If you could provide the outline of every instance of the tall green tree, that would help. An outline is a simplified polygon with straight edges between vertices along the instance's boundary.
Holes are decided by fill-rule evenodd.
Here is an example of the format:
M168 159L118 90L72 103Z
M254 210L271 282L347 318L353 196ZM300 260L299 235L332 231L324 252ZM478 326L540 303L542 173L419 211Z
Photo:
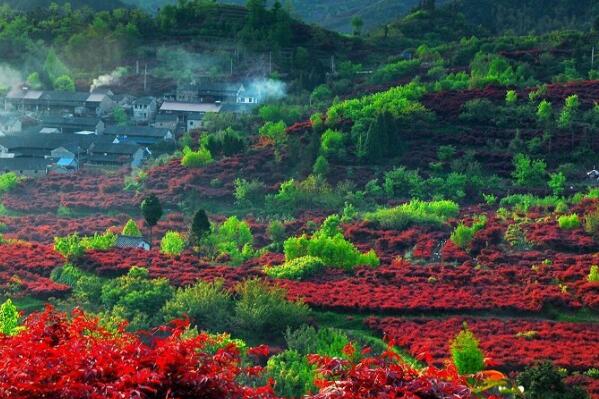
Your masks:
M152 232L153 228L158 222L161 218L163 214L163 209L159 199L155 194L151 194L142 201L141 206L141 210L146 223L150 228L150 242L152 239Z
M211 224L209 220L205 210L201 209L195 213L191 226L191 230L190 239L192 243L196 244L203 238L210 234L211 230Z

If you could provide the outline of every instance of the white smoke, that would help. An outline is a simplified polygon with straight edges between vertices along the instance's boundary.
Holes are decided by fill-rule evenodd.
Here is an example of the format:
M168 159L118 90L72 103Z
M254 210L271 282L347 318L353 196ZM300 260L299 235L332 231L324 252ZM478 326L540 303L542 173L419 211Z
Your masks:
M93 91L98 88L108 86L116 85L120 84L121 80L127 73L127 68L123 67L119 67L109 74L102 75L94 79L93 79L90 91Z
M13 88L17 87L24 83L24 80L20 72L5 64L0 64L0 90L9 90Z
M287 87L286 83L276 80L263 78L253 80L249 85L249 91L255 91L259 93L263 101L273 100L277 100L281 99L285 97L287 93Z

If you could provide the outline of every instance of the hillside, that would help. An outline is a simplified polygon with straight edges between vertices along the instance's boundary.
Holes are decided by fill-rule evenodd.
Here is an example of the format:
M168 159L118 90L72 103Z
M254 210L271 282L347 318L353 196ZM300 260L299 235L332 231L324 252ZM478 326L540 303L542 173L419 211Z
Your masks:
M32 11L38 9L46 9L53 3L60 5L67 3L70 3L74 9L85 7L89 7L95 10L109 10L120 7L125 7L126 5L120 0L100 0L102 1L94 0L1 0L0 5L8 5L14 9L22 11Z

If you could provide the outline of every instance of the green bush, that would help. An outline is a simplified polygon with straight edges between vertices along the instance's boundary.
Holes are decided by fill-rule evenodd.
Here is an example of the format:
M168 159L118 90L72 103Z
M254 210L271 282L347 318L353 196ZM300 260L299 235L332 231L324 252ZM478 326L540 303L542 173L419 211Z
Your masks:
M558 218L558 222L560 229L567 230L571 230L579 228L581 224L580 220L577 214L572 214L570 215L563 215Z
M508 90L506 94L506 98L505 99L507 104L509 105L513 105L517 103L518 99L518 95L516 91L514 90Z
M148 270L144 268L132 267L129 271L127 275L110 280L103 284L101 291L101 301L107 310L131 322L132 329L147 328L155 322L159 322L159 312L167 300L171 298L173 294L173 289L170 285L168 280L164 278L150 279Z
M208 282L198 281L193 286L177 289L173 296L164 305L161 311L166 322L176 319L180 319L185 317L189 317L192 323L201 329L213 332L220 332L227 331L231 326L232 321L231 316L233 311L234 303L231 295L224 287L223 280L218 280L214 282Z
M188 168L198 168L203 167L213 162L212 154L206 147L202 147L196 151L191 150L188 146L183 149L183 156L181 160L181 165Z
M326 266L350 270L357 266L369 266L374 267L378 266L380 262L375 252L372 250L367 253L360 253L356 247L350 242L346 240L341 231L338 229L339 217L334 215L326 219L320 230L310 237L305 234L299 237L292 237L286 240L284 244L284 251L287 262L299 258L308 256L320 258Z
M268 360L266 368L266 376L273 379L275 383L275 392L278 396L288 398L300 398L307 394L313 393L317 391L314 381L317 367L309 363L305 355L293 350L286 350L280 354L272 357Z
M417 71L420 67L421 61L416 59L412 60L401 60L393 63L387 64L381 67L375 71L370 80L375 83L382 83L391 81L399 79L410 75Z
M15 188L18 183L20 179L16 174L12 172L7 172L9 173L0 174L0 195L8 192L14 188Z
M589 396L582 388L570 386L564 383L562 373L549 362L545 362L533 366L520 373L517 378L517 384L524 388L523 395L524 399L585 399Z
M201 139L201 147L208 149L212 155L222 154L226 156L230 156L244 151L246 146L245 140L241 137L240 133L230 128L225 129L213 134L203 135Z
M14 304L13 304L11 299L7 299L0 307L0 335L11 336L17 335L21 331L23 330L23 327L19 325L19 321L20 317L19 312Z
M219 255L228 255L233 264L240 264L256 255L253 249L253 235L247 222L239 220L237 217L233 216L224 221L222 225L215 227L214 232L211 236L207 238L207 244L215 249Z
M332 188L322 176L311 175L302 181L297 181L292 179L282 183L277 194L266 196L266 205L270 213L281 215L292 215L301 210L319 208L317 209L330 210L340 209L344 202L344 197L348 192L342 185L338 185L337 188Z
M364 215L365 220L378 223L383 228L402 230L412 225L428 225L439 226L446 222L449 218L457 217L459 213L459 207L455 202L449 201L438 201L426 202L418 200L414 200L393 208L384 208Z
M550 178L548 184L549 187L552 191L555 197L559 197L563 194L565 190L566 178L562 172L558 172L550 175Z
M542 160L532 160L524 154L517 154L514 158L514 162L515 170L512 174L515 184L522 187L541 187L545 185L546 179L546 163Z
M546 100L544 100L539 103L537 110L537 117L539 121L545 123L551 120L553 113L552 106L550 102Z
M467 226L463 223L459 224L452 233L449 239L459 247L463 249L467 249L470 245L475 234L486 226L487 220L486 216L483 215L475 219L471 226Z
M184 237L179 233L172 231L168 231L164 236L161 241L160 245L161 253L171 256L180 255L184 250L186 245L186 241Z
M249 181L245 179L237 178L234 183L235 187L234 192L234 196L238 205L243 206L254 206L258 205L263 201L266 189L264 183L258 180L253 180Z
M551 196L545 197L539 197L529 194L517 194L508 196L501 199L500 204L501 207L508 207L513 208L521 212L527 212L530 208L535 207L535 208L554 209L559 208L564 201L559 198Z
M136 223L133 219L129 219L127 223L125 225L122 231L122 235L126 236L135 237L142 237L142 234L139 228Z
M289 302L286 298L286 293L283 289L269 286L259 280L253 279L239 284L236 288L238 299L235 304L234 315L235 324L234 329L242 337L260 342L271 339L278 339L287 328L296 328L305 323L310 312L309 308L301 302Z
M282 265L278 266L267 266L263 269L265 274L272 278L300 280L317 273L325 267L323 261L319 258L311 256L304 256L302 257L296 258L286 262Z
M592 265L587 279L589 281L587 282L595 283L599 282L599 266L595 265Z
M106 251L110 249L115 246L117 240L117 236L113 233L108 231L103 234L96 233L92 236L84 237L81 238L81 244L85 250L93 250Z
M65 237L54 237L54 249L63 256L67 259L75 259L80 257L84 254L85 250L81 242L80 236L76 233Z
M326 177L329 171L329 163L325 156L321 155L319 155L316 160L313 167L313 171L314 175L319 176L322 178Z
M596 210L585 215L584 224L584 228L585 230L588 234L597 235L599 234L599 208Z
M340 157L342 152L344 149L344 138L343 134L339 131L328 129L322 134L321 139L321 145L320 150L323 155L327 156L331 156Z
M484 353L479 348L479 342L471 331L466 328L458 334L451 343L450 348L451 350L452 360L460 375L469 375L477 373L485 369Z
M78 282L85 274L82 270L75 266L71 264L67 264L56 268L51 272L50 279L58 283L67 285L71 287L76 287Z

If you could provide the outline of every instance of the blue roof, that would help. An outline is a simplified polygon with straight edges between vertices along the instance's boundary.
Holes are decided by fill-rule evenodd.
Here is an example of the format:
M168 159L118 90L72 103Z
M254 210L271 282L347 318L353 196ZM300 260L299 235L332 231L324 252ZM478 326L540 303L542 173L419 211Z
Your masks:
M57 163L58 167L59 166L65 167L73 165L75 162L76 161L72 158L60 158Z

